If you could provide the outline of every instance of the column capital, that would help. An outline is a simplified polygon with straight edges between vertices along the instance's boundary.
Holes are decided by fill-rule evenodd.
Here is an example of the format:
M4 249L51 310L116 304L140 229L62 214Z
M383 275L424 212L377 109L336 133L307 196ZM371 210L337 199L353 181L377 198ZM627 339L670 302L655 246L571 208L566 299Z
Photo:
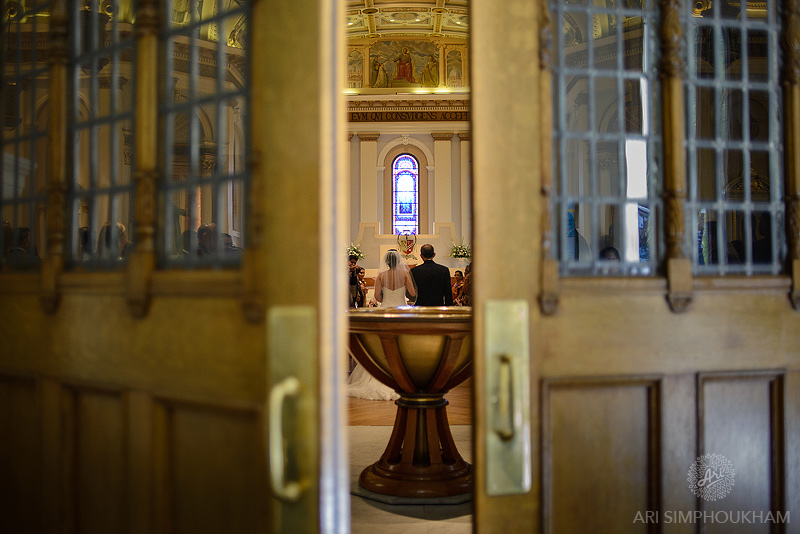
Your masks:
M379 133L358 133L357 135L361 141L377 141L377 140L380 135Z
M431 134L434 140L437 141L447 141L453 138L453 132L432 132Z
M471 139L471 133L469 132L462 132L457 134L461 141L470 141Z

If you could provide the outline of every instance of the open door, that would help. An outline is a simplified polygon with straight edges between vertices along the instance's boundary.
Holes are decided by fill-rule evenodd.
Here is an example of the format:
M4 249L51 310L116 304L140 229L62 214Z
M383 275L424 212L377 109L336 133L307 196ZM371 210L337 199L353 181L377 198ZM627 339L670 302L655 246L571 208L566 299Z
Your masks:
M46 132L7 131L4 156L23 154L29 138L48 148L46 239L38 243L43 267L35 272L0 272L0 532L241 533L347 531L348 513L336 396L345 349L341 318L345 300L341 199L333 178L341 173L336 140L344 138L338 72L342 16L335 0L217 2L90 2L84 11L78 3L56 0L41 14L27 12L2 24L11 41L24 43L9 53L21 89L48 87L47 99L26 93L18 111L21 125L34 124L34 102L47 100L50 117ZM87 216L76 198L98 182L82 187L75 175L106 172L130 174L132 184L113 202L128 207L118 198L134 199L135 222L126 221L135 247L130 256L82 263L70 224ZM196 237L180 252L161 219L165 181L178 178L161 157L165 153L183 158L195 185L186 196L204 195L189 210L195 223L215 221L221 232L242 232L244 252L218 249L203 259ZM89 62L112 61L107 67L81 69L73 61L74 20L80 15L93 28L108 23L108 39L90 39ZM21 203L19 193L6 195L7 184L23 183L19 167L5 162L1 208L8 219ZM75 120L71 99L90 102L96 116ZM249 150L247 162L230 156L242 132ZM48 42L47 84L42 82L44 53L25 53ZM226 211L243 199L248 203L243 222ZM165 129L191 146L164 141ZM105 186L96 193L106 199L115 193ZM108 138L120 141L109 150L101 150ZM247 195L233 195L247 182ZM172 69L165 84L163 63ZM206 143L198 143L202 126Z
M474 245L475 409L475 530L480 533L507 532L695 532L779 532L790 531L789 518L798 512L798 455L792 443L797 439L800 398L797 347L800 342L800 321L790 299L798 262L790 254L788 273L763 276L698 276L696 246L683 225L684 202L692 199L685 175L683 135L682 73L678 50L683 34L678 2L563 2L563 17L550 17L556 2L496 1L472 3L471 22ZM654 124L663 140L663 156L658 156L663 192L666 250L654 276L572 276L559 266L559 250L568 250L559 239L559 219L567 222L567 214L553 216L554 197L558 191L552 162L566 155L554 156L551 139L554 100L551 91L552 64L566 57L555 43L596 39L596 54L577 54L564 68L586 69L595 89L617 69L631 69L630 63L617 63L615 37L635 26L628 19L644 6L658 11L658 30L648 27L665 58L656 64L661 80L660 99L654 91L650 101L659 107L663 121ZM753 10L724 2L719 11L687 15L744 25L776 20ZM729 491L715 500L700 491L708 474ZM785 106L795 110L798 91L795 83L786 83ZM794 196L796 165L787 163L783 179ZM797 132L796 115L781 127ZM588 161L587 169L605 163L598 159ZM789 208L786 215L796 222L798 214ZM599 111L589 121L604 121ZM590 189L580 193L592 201ZM732 526L738 519L752 524Z

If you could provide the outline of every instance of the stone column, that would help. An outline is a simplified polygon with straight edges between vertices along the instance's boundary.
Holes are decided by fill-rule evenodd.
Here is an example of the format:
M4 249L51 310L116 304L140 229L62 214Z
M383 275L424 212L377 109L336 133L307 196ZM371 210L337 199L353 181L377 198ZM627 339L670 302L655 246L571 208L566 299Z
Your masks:
M376 133L359 133L358 136L360 140L360 222L378 222L378 203L382 201L377 194L378 177L376 173L377 161L377 140L380 134Z
M471 237L472 214L471 197L472 193L471 186L471 161L470 138L470 133L458 133L460 141L460 170L461 224L461 236L465 242L471 242Z
M432 133L434 140L435 177L434 188L434 217L431 223L438 222L452 222L452 165L451 161L452 155L452 147L451 145L453 133Z

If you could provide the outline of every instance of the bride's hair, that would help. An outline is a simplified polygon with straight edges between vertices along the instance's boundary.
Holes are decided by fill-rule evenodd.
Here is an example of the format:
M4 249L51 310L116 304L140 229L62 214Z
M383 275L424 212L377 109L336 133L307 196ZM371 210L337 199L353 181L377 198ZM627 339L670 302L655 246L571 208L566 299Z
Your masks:
M400 260L400 256L399 252L395 249L390 249L386 254L384 260L387 266L391 269L396 268Z
M383 286L390 290L395 291L402 287L406 286L408 280L410 279L412 284L414 283L410 273L410 267L403 259L401 253L396 249L389 249L384 257L384 262L389 269L378 274ZM411 294L416 295L413 291Z

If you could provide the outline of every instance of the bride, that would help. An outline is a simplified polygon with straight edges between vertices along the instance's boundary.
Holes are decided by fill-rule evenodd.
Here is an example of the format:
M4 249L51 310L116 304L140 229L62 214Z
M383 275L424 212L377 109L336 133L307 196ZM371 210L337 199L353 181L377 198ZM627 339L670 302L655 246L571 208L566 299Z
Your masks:
M406 292L412 297L416 297L416 289L408 267L397 250L388 250L384 260L388 269L379 273L375 282L375 299L381 303L381 308L406 306ZM354 368L348 380L348 395L352 397L373 400L393 400L399 398L398 394L369 374L363 366L359 364Z

